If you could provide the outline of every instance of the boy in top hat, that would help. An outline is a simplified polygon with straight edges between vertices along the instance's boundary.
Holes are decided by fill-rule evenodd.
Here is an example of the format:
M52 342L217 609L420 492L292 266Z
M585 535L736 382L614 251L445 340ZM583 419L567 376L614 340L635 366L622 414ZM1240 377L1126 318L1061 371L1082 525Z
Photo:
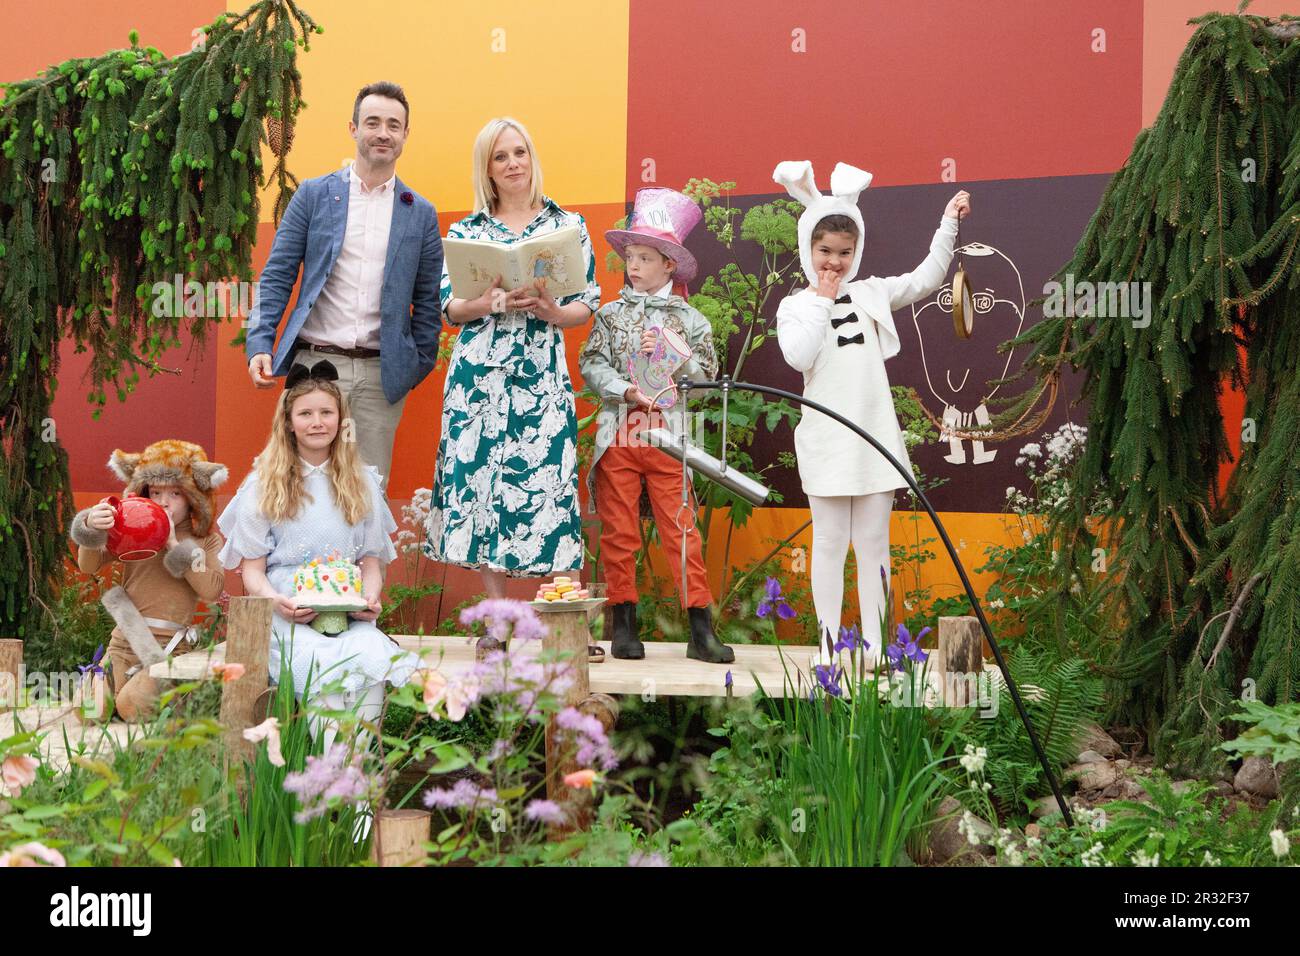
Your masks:
M600 397L595 451L588 475L589 507L601 520L601 552L605 567L613 657L643 659L644 647L638 639L635 553L641 542L639 504L643 480L674 580L689 614L690 631L687 657L715 663L733 662L734 652L718 640L713 630L710 607L712 600L695 524L686 517L686 581L682 580L682 535L676 522L681 503L681 464L637 435L642 429L662 427L684 435L686 427L685 401L661 411L630 379L629 361L637 350L651 352L657 344L656 328L669 329L686 342L692 354L674 376L715 377L718 364L709 321L672 290L674 282L689 283L696 275L698 263L682 243L703 216L697 205L682 193L664 187L638 190L628 229L606 231L606 240L625 263L629 286L595 313L593 327L578 360L582 376Z
M176 439L152 443L140 454L114 450L107 465L126 486L124 492L151 498L167 512L173 528L164 549L149 559L122 562L121 585L108 590L100 599L116 623L108 649L117 714L130 723L145 719L159 698L158 684L148 673L149 665L165 659L183 639L195 642L198 635L191 625L197 601L217 601L224 586L224 571L218 556L224 540L213 528L214 490L224 482L228 473L225 465L208 461L202 446ZM107 533L114 523L113 507L103 502L76 513L69 535L78 546L77 560L80 571L92 574L114 558L106 551Z

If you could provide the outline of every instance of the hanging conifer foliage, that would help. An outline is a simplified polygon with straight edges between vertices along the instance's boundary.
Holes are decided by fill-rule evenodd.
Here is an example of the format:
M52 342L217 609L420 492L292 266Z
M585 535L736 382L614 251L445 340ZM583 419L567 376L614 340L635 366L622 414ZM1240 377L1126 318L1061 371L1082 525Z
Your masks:
M1072 258L1054 278L1062 285L1117 283L1120 295L1151 294L1148 317L1107 308L1104 300L1045 303L1046 319L1004 347L1029 345L1032 351L1019 377L1033 374L1039 381L998 415L993 429L1020 422L1067 363L1084 372L1083 398L1090 402L1088 444L1076 477L1080 503L1096 491L1116 502L1113 549L1099 594L1118 609L1123 628L1107 666L1116 718L1148 729L1158 756L1190 769L1221 765L1225 755L1216 750L1228 705L1247 687L1269 702L1300 698L1300 278L1297 271L1300 207L1300 21L1216 14L1199 18L1157 120L1137 136L1131 155L1110 183ZM1232 457L1220 403L1223 380L1247 389L1246 423L1238 463L1222 501L1217 493L1218 466ZM1092 544L1081 506L1060 531Z
M67 550L66 528L72 513L67 459L51 416L61 339L90 354L88 402L102 406L111 387L122 400L184 332L201 345L213 317L153 293L155 283L249 281L259 213L258 189L269 182L278 187L275 216L287 205L294 183L280 154L268 177L261 158L268 117L290 130L303 103L296 54L320 28L290 0L261 0L241 15L223 14L205 28L190 51L173 59L139 43L133 30L129 48L63 63L32 79L5 85L0 103L0 458L0 636L29 637L47 626L52 586Z

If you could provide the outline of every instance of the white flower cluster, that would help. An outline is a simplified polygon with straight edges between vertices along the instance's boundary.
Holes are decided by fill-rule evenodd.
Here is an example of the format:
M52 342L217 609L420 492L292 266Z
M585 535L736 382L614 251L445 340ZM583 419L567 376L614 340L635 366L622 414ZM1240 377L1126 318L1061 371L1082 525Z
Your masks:
M1005 490L1010 509L1021 515L1038 512L1064 509L1071 501L1072 488L1067 475L1084 448L1087 432L1084 426L1066 422L1053 433L1044 436L1045 444L1036 442L1024 445L1015 461L1017 467L1023 467L1035 487L1036 498L1010 486ZM1113 510L1112 504L1106 510Z
M1094 867L1109 866L1113 864L1103 859L1103 855L1104 849L1102 844L1098 842L1090 845L1088 849L1084 851L1080 858L1080 864L1085 867Z
M1138 849L1130 858L1132 864L1137 867L1159 867L1159 852L1149 856L1143 849Z
M968 810L964 810L962 818L958 825L958 833L966 838L970 845L975 846L980 845L980 836L977 827L977 818Z
M1000 828L997 840L997 847L1005 862L1010 866L1019 867L1024 865L1025 855L1014 834L1010 828ZM1028 840L1036 839L1031 837L1026 840L1026 846L1028 846Z
M1288 838L1285 832L1279 828L1271 831L1270 836L1272 851L1277 858L1281 859L1287 856L1290 852L1291 846Z
M987 749L983 747L975 747L971 744L967 744L963 755L958 760L969 775L982 774L987 757Z
M1091 830L1099 832L1105 830L1107 823L1107 817L1104 809L1099 808L1090 810L1086 807L1077 807L1075 810L1075 815L1078 821L1088 824Z
M403 554L419 554L425 537L432 497L431 488L417 488L413 493L410 503L402 507L403 523L408 527L399 531L397 537L397 549Z

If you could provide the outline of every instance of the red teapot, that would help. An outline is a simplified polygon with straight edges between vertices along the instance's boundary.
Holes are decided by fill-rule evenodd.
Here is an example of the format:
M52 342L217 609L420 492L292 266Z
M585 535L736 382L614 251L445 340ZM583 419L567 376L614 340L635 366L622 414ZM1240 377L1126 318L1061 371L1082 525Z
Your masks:
M167 511L152 499L128 493L121 499L115 496L109 496L103 500L114 509L115 515L114 525L107 531L107 551L122 561L138 561L152 558L163 549L171 533L171 524Z

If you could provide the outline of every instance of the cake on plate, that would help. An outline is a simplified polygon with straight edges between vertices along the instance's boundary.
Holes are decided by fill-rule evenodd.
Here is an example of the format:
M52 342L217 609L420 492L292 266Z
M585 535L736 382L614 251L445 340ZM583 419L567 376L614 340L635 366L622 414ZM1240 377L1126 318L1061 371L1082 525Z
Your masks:
M293 575L294 598L298 606L314 609L319 613L310 626L323 633L334 634L347 629L347 612L366 610L360 566L336 555L325 559L314 559L299 566Z

